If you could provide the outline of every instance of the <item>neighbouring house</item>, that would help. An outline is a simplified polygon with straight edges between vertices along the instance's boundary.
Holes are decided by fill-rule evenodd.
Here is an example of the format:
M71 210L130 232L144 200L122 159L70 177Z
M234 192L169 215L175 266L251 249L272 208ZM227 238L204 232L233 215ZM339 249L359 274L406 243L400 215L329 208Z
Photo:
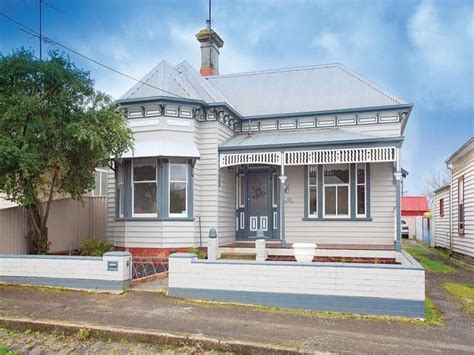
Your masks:
M402 196L401 203L401 210L402 220L405 221L408 226L409 230L409 238L412 239L423 240L423 220L425 217L425 213L430 211L429 205L426 196Z
M219 54L224 42L215 31L202 30L196 36L201 46L201 67L199 72L185 61L173 67L163 60L117 101L134 134L135 147L115 162L115 169L109 173L108 206L108 238L117 250L127 250L136 255L167 255L173 251L184 251L191 247L205 247L210 228L216 229L222 250L252 246L260 230L270 245L286 247L296 242L316 242L319 250L329 256L393 257L400 246L401 211L400 204L402 174L400 164L400 152L412 105L340 64L330 64L219 75Z
M474 137L472 137L445 161L451 173L451 183L440 188L434 191L435 195L434 231L435 237L435 246L449 249L456 256L463 258L468 261L474 263Z

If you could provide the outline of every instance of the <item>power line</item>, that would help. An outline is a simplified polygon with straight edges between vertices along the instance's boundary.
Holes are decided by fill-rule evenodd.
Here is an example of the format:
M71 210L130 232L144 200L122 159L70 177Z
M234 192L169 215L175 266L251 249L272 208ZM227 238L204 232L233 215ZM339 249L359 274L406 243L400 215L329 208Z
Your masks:
M51 43L79 56L96 64L118 74L142 84L171 95L178 98L187 99L187 98L160 88L129 75L111 67L96 60L83 54L76 50L62 44L56 41L51 38L38 33L34 30L20 22L9 16L5 14L0 12L0 16L1 16L14 23L20 26L29 31L29 34L39 38L41 43L41 40L43 40L47 43Z

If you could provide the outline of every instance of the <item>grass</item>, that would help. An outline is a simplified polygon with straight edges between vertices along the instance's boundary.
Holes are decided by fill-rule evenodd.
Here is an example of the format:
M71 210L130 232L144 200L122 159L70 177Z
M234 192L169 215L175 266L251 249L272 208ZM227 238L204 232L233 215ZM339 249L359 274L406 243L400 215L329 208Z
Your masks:
M429 259L430 252L423 248L416 246L405 246L404 249L406 251L414 257L425 269L427 271L432 273L451 274L457 272L454 268L442 262Z
M474 317L474 284L448 282L443 284L444 289L462 304L463 308L472 316Z
M425 302L425 324L430 325L441 325L442 323L442 318L440 313L438 309L434 304L431 299L427 296L426 295Z

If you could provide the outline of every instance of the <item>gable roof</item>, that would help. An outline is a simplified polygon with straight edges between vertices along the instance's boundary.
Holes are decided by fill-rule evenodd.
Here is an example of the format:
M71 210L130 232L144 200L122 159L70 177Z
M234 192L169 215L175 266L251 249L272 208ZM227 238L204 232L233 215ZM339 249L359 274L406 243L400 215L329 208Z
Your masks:
M401 201L401 211L403 216L423 216L424 212L426 212L430 210L426 196L402 196Z
M244 117L252 117L285 115L357 109L365 109L408 105L408 103L398 98L339 64L333 64L292 68L203 77L187 62L183 62L174 67L164 60L117 101L122 102L156 97L200 101L207 104L225 104Z

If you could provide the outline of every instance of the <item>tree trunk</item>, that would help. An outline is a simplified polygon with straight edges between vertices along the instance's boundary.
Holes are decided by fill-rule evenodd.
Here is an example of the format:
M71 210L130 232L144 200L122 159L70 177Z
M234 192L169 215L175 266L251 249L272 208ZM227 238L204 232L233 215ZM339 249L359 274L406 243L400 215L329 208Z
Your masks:
M39 209L39 207L35 204L33 204L29 206L28 205L27 209L30 221L33 227L33 231L30 233L30 237L31 247L30 249L32 254L47 254L49 250L50 245L50 241L48 239L48 231L43 214L43 209L41 205Z

